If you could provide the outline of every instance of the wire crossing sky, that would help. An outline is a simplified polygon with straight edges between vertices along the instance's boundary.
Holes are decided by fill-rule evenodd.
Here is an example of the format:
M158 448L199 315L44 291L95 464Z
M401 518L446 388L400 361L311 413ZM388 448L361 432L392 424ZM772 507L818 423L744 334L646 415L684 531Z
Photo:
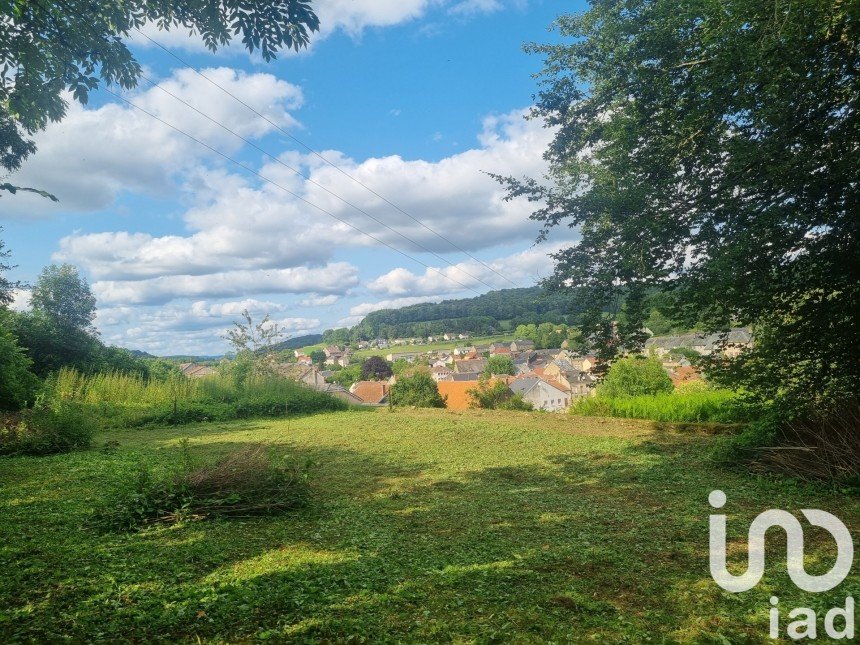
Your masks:
M145 72L138 89L124 94L112 87L95 91L87 107L71 102L67 118L35 136L38 150L13 179L57 194L60 204L22 193L0 200L0 225L17 267L10 277L30 282L50 262L73 262L87 275L98 301L97 326L106 342L157 354L222 353L222 333L245 307L258 317L267 312L293 336L356 323L376 309L476 295L494 289L531 285L551 272L550 252L576 239L571 230L535 247L538 225L528 218L534 206L524 201L504 202L504 191L486 173L540 178L546 169L542 155L553 133L537 121L525 120L542 61L521 51L525 41L549 42L558 37L547 30L557 13L583 8L560 2L402 0L395 2L325 0L314 4L323 25L306 53L285 53L268 65L236 44L213 54L194 36L147 27L128 41ZM28 292L17 293L16 308L27 307Z

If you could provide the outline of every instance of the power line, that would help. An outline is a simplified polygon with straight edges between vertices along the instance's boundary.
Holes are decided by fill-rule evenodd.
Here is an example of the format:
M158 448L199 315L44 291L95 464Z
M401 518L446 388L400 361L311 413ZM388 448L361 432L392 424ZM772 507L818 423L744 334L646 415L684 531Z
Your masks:
M246 102L194 67L175 53L139 29L134 27L135 31L159 48L216 87L305 149L328 165L416 223L484 267L497 275L515 287L520 287L509 278L438 232L391 201L373 189L351 174L347 172L260 112Z
M267 151L225 125L159 84L141 72L141 77L154 87L165 93L224 130L287 169L323 190L337 199L408 242L479 283L490 289L494 287L443 257L380 220L358 206L345 199L322 184L314 180L310 176L291 166L275 155Z
M436 268L431 266L371 234L366 232L349 222L337 216L325 209L297 194L259 172L179 128L117 93L105 87L105 91L132 107L140 111L173 130L185 136L200 145L288 194L311 207L327 215L367 237L431 271L435 272L466 290L473 292L477 295L482 295L477 290L467 286Z

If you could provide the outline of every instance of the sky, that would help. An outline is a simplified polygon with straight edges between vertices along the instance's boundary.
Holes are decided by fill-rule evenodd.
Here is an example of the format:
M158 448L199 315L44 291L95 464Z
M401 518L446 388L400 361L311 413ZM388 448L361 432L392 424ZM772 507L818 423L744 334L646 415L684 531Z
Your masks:
M322 22L307 51L282 54L270 63L234 44L213 54L198 39L182 31L144 30L165 52L137 33L128 41L146 76L133 91L97 91L86 106L71 102L66 118L35 136L38 150L9 181L46 190L60 198L59 204L25 192L0 199L0 232L17 266L9 277L32 284L45 264L67 262L78 266L97 296L97 327L104 342L159 355L221 353L227 349L224 332L245 308L257 319L267 313L292 337L355 324L374 310L478 295L491 289L530 286L553 271L548 253L575 240L575 231L559 230L545 243L534 245L540 226L528 218L535 206L522 200L505 201L505 192L487 173L541 178L546 170L543 153L553 134L538 120L525 119L537 90L541 58L522 52L524 42L559 42L549 28L557 14L583 10L584 3L553 0L319 0L312 3ZM28 291L16 293L15 308L27 308Z

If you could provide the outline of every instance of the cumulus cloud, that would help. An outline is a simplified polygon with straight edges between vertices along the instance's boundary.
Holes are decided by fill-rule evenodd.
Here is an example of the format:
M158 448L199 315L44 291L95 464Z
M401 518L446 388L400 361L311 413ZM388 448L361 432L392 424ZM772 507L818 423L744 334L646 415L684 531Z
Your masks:
M310 49L336 32L343 32L353 38L359 38L367 29L390 27L411 22L426 15L432 8L447 4L446 0L316 0L312 5L320 20L320 30L311 36ZM149 23L141 30L147 38L133 32L127 40L137 47L149 48L154 46L152 39L163 46L197 53L209 52L200 36L181 28L175 28L170 31L160 31L155 23ZM247 51L237 38L227 47L219 50L221 55L236 55ZM309 50L303 50L297 53L291 50L281 50L280 57L301 55ZM466 0L478 4L486 3L488 0Z
M193 352L208 353L220 353L226 350L225 333L247 308L255 321L259 321L267 313L271 315L271 323L276 324L289 336L305 334L319 329L320 319L280 315L288 312L288 307L281 303L265 300L245 299L237 301L217 302L210 301L176 302L163 306L121 306L100 308L95 322L106 342L144 350L157 354L173 354Z
M300 306L308 307L331 306L338 302L341 298L341 296L337 294L331 294L323 296L315 294L300 301Z
M396 268L369 282L367 287L375 292L406 299L457 292L460 288L444 276L453 278L467 287L477 289L482 287L478 279L496 288L509 288L513 286L505 278L522 287L534 285L539 278L546 277L552 270L553 264L548 255L562 247L560 244L536 245L525 251L485 262L487 266L473 261L459 263L452 267L435 267L418 274L401 267ZM465 276L466 272L475 278Z
M140 280L112 281L96 281L91 287L99 303L150 304L166 303L178 298L218 298L271 293L304 293L309 292L342 294L358 284L358 273L356 267L340 261L319 268L295 267L282 269L225 271L196 276L190 275L170 275Z
M53 123L34 137L39 149L11 179L17 184L39 187L54 194L61 200L58 204L32 194L22 193L4 199L5 214L10 217L39 217L51 212L90 211L107 208L123 190L165 197L175 189L175 174L197 167L203 160L219 158L214 153L130 106L113 102L92 110L70 100L68 114L61 122ZM300 108L303 100L301 89L270 74L250 74L228 68L202 70L211 78L244 100L274 123L286 129L297 123L288 111ZM234 101L225 99L222 92L189 69L182 69L159 83L175 94L246 138L259 138L275 128ZM240 140L158 89L152 87L131 93L128 98L141 107L225 153L235 152L244 145Z
M27 311L30 307L30 301L31 293L29 290L21 289L16 289L12 291L12 301L9 306L14 311Z

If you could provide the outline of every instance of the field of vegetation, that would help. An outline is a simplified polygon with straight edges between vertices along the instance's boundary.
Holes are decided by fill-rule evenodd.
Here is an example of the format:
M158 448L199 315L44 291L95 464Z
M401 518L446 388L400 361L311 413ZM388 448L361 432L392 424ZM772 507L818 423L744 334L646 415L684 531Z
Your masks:
M49 396L78 405L98 418L101 426L112 428L135 427L150 424L178 424L201 421L222 421L254 417L280 417L289 414L303 414L328 410L341 410L347 407L342 401L287 379L273 376L250 376L239 382L230 374L193 379L178 374L167 379L146 379L138 375L115 372L86 376L72 369L64 368L47 380L46 387Z
M106 640L231 641L264 638L327 641L563 641L642 642L646 641L763 642L767 640L768 598L777 593L782 607L831 607L860 592L857 570L834 592L807 595L793 586L785 571L784 538L768 539L768 571L760 586L741 595L721 591L708 574L708 493L718 487L726 492L733 568L745 560L746 531L753 517L766 508L819 508L837 513L856 537L860 531L860 502L839 492L716 468L707 457L714 438L651 422L512 412L399 410L333 412L283 420L249 421L116 431L99 434L92 450L45 457L7 457L0 460L0 640ZM165 473L188 456L204 462L262 443L310 466L308 505L276 516L184 522L132 532L107 531L92 523L93 512L126 487L141 467ZM823 532L808 531L806 549L810 574L832 563L833 543Z
M703 423L707 422L724 423L735 423L748 421L747 411L740 403L738 395L732 391L716 389L687 389L681 388L671 392L636 396L602 397L585 397L572 407L572 414L587 416L633 418L675 423Z

